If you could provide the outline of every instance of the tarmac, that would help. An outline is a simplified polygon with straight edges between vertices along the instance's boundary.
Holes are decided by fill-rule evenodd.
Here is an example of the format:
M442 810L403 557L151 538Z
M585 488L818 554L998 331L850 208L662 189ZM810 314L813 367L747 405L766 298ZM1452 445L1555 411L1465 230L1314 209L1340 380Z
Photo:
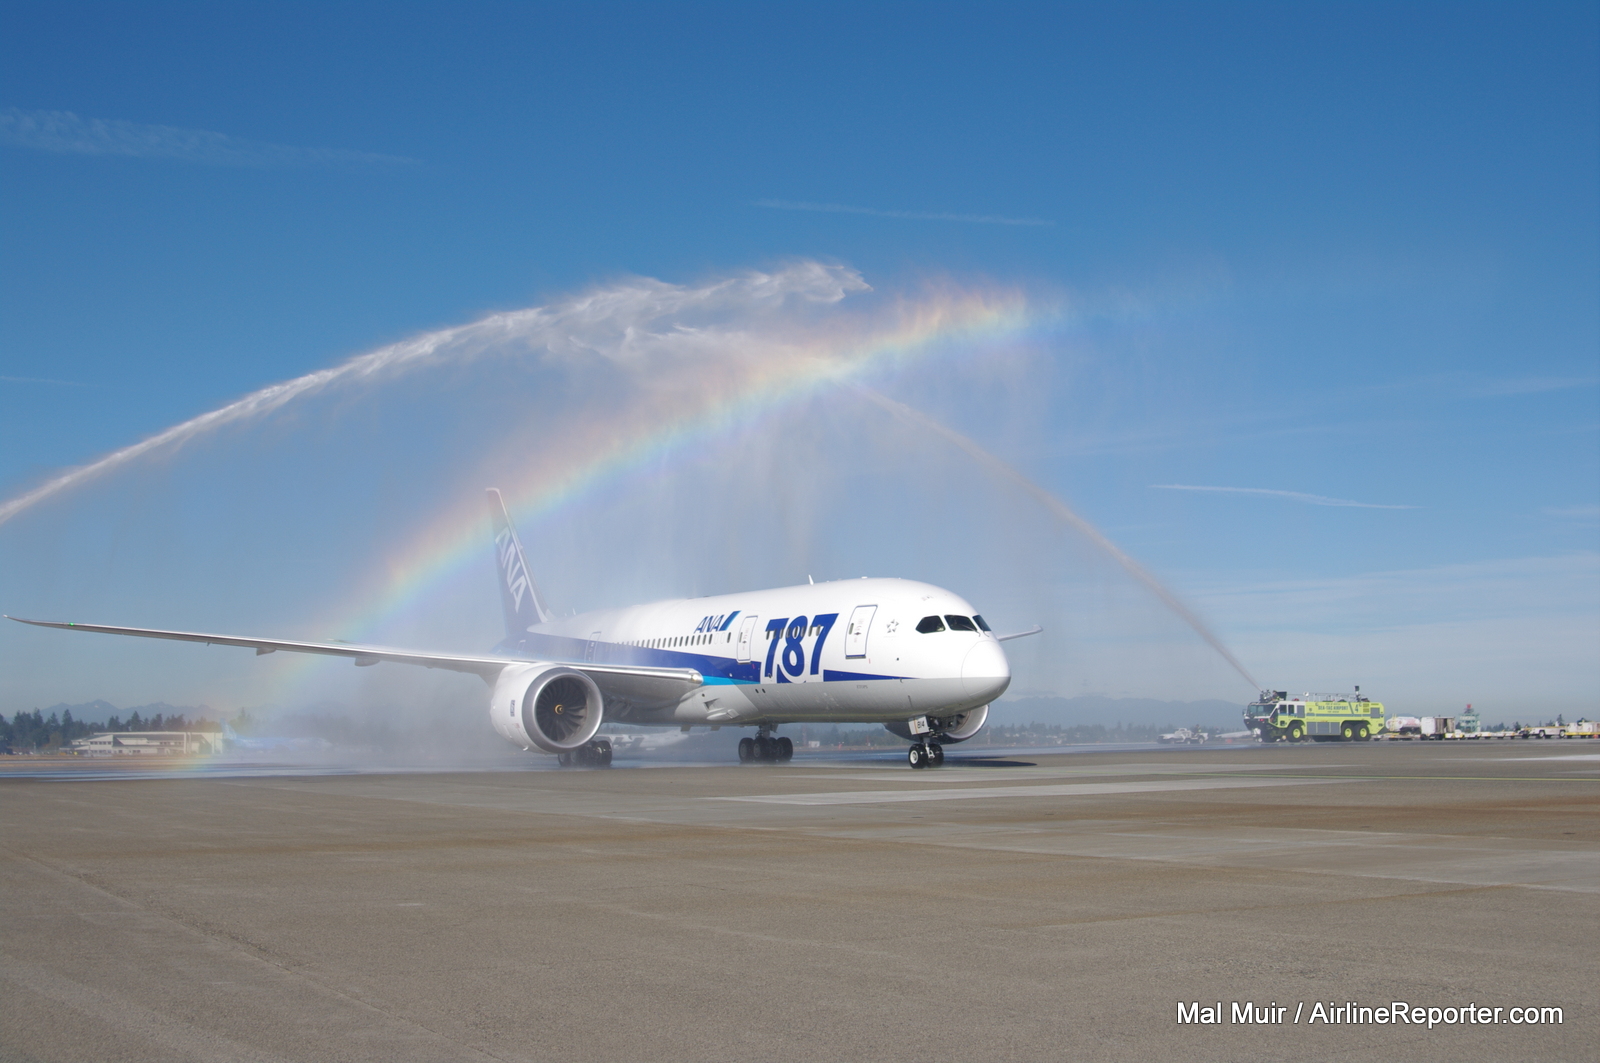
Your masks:
M1298 1060L1593 1059L1600 1042L1596 987L1600 922L1600 741L1321 744L1063 753L951 749L944 768L912 772L900 759L803 754L784 766L658 766L623 760L612 770L363 771L254 765L190 769L0 757L0 1058L7 1060ZM1560 1023L1510 1024L1512 1007L1562 1008ZM1434 1027L1389 1016L1398 1003L1441 1010ZM1466 1005L1501 1010L1500 1023L1444 1021Z

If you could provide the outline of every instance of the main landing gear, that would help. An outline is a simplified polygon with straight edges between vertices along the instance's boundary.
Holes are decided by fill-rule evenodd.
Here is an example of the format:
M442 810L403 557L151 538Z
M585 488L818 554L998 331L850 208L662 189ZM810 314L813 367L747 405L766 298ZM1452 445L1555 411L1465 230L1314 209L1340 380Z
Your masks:
M936 742L929 741L911 746L908 751L907 758L910 767L914 769L920 769L928 767L939 767L944 761L944 753L941 745Z
M610 768L612 761L613 750L608 740L596 738L575 750L558 754L558 763L562 767Z
M745 764L759 761L780 763L789 761L793 755L793 742L787 737L772 736L770 728L760 727L756 736L742 738L738 745L738 753L741 764Z

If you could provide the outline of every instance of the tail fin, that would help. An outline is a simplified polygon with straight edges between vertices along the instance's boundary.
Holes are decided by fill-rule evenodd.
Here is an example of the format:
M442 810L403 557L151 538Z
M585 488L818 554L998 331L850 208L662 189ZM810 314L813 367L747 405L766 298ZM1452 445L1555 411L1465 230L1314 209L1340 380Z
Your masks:
M543 599L527 565L523 549L517 537L500 492L491 487L487 493L500 579L500 589L508 640L519 641L531 625L548 621L552 615Z

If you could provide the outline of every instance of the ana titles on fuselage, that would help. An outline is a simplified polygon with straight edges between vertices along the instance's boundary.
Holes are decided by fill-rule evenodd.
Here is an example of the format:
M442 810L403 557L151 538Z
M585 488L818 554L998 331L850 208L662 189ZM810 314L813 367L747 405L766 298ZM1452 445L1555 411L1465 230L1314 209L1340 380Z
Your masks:
M983 727L990 703L1009 686L1010 668L1000 642L1040 630L997 636L969 603L947 590L911 580L862 578L695 599L680 599L556 618L543 601L498 490L488 492L507 637L487 656L435 654L390 648L28 620L30 625L256 648L258 655L281 650L352 658L359 667L387 661L476 673L491 686L490 718L496 732L523 749L556 754L564 764L609 765L612 746L599 733L603 722L684 728L698 725L755 727L756 735L740 741L740 760L788 760L793 743L775 733L780 725L801 722L879 723L911 742L907 762L918 769L943 762L943 744L969 739Z

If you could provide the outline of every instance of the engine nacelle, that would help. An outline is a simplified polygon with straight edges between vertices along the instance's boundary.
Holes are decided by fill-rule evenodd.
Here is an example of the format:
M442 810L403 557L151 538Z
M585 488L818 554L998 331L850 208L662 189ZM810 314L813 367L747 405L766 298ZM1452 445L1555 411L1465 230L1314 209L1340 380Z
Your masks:
M980 731L986 722L989 710L988 704L973 709L943 717L929 716L928 720L931 730L927 736L942 743L956 743L972 738ZM887 730L903 738L914 741L924 736L912 735L908 721L891 721L884 724Z
M503 669L495 685L490 708L491 721L496 730L509 741L525 749L532 747L556 754L577 750L593 739L603 720L603 698L596 684L582 672L568 667L532 663L525 665L510 665Z

